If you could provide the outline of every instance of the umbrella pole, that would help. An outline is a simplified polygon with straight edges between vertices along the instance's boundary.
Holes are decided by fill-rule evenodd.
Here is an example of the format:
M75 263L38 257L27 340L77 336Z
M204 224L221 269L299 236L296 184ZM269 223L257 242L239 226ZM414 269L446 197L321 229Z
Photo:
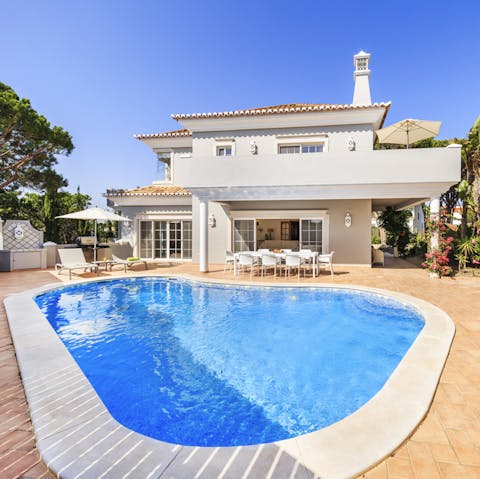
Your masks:
M97 261L97 220L95 220L94 225L95 223L94 230L94 261Z
M408 126L406 131L407 137L407 149L409 149L409 131Z

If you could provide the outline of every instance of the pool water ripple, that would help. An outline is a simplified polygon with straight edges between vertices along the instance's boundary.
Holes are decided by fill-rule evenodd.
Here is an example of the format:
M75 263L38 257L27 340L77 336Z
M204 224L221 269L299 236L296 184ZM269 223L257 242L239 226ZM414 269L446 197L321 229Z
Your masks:
M424 325L423 319L413 308L377 294L329 288L303 288L229 287L162 278L136 278L69 286L40 295L36 301L113 416L125 426L143 434L172 443L200 446L230 446L264 443L293 437L325 427L353 413L379 391L398 364Z

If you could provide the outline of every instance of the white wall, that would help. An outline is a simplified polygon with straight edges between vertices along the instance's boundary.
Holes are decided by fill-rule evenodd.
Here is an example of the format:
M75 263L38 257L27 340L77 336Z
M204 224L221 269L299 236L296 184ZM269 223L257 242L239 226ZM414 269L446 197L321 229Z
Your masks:
M254 140L258 148L258 158L262 155L278 154L278 143L283 143L292 139L283 137L285 135L300 136L299 141L308 142L310 135L319 136L327 135L328 151L333 152L348 152L348 138L354 138L356 145L356 151L368 151L373 149L373 129L371 125L352 125L340 126L288 128L212 132L205 132L195 133L193 137L193 154L196 159L216 155L216 146L221 143L217 140L235 138L235 155L250 155L250 142ZM279 139L277 135L283 136Z
M169 204L165 205L149 205L145 206L139 205L125 205L118 207L121 211L122 215L131 219L131 222L119 223L119 239L127 241L132 245L134 252L134 256L139 256L138 245L138 229L140 220L163 220L183 218L190 219L192 209L190 205L180 205Z
M175 175L180 184L187 188L206 187L210 188L219 187L247 186L316 185L381 185L381 190L395 198L397 193L392 190L392 185L407 185L408 192L415 191L416 185L438 183L441 188L440 192L446 191L450 185L458 182L460 177L461 153L459 148L428 148L424 149L357 151L318 153L300 155L282 154L247 155L231 157L213 157L211 151L209 156L177 159ZM416 197L415 192L410 197Z
M275 210L296 209L303 210L310 209L314 210L325 209L329 211L329 251L335 251L334 261L338 264L356 264L369 266L371 262L371 200L334 200L332 201L260 201L233 202L223 207L217 202L209 202L209 214L213 212L216 219L216 228L209 228L209 264L224 263L226 249L231 249L231 222L229 216L229 210ZM193 207L193 262L199 262L198 200L194 198ZM348 210L352 217L352 224L350 228L345 227L344 218Z

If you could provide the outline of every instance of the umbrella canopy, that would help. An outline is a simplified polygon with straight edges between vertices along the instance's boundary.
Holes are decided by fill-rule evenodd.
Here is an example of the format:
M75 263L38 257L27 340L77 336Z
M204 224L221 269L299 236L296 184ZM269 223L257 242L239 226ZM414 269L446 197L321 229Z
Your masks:
M376 131L380 143L395 144L402 144L407 145L407 149L410 144L414 143L423 139L430 138L438 135L441 124L442 123L439 121L417 120L413 119L406 119Z
M94 252L94 262L97 258L97 247L96 243L97 231L97 221L131 221L130 219L122 216L97 207L93 207L80 211L55 217L58 218L70 219L85 220L93 220L95 223L95 230L94 237L95 235Z
M93 220L97 221L99 220L122 221L131 221L130 219L97 207L93 207L80 211L55 217L58 218L75 219L84 220Z

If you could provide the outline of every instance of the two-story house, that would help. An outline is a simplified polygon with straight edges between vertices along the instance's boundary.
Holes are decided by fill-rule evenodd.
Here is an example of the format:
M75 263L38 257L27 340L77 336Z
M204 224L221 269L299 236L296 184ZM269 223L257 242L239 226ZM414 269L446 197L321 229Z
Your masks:
M438 206L438 197L460 178L460 149L456 144L446 148L375 150L376 130L382 127L390 106L390 102L372 103L369 84L369 54L361 52L354 56L354 91L352 104L290 104L224 112L172 115L184 128L176 131L135 136L155 152L165 171L164 181L134 190L110 190L106 195L110 205L132 219L131 226L123 226L122 237L128 239L140 257L191 260L200 264L200 271L208 271L208 263L223 263L226 250L241 251L261 248L309 248L325 253L335 250L335 263L350 265L371 265L371 214L390 205L400 210L430 200L434 211Z

